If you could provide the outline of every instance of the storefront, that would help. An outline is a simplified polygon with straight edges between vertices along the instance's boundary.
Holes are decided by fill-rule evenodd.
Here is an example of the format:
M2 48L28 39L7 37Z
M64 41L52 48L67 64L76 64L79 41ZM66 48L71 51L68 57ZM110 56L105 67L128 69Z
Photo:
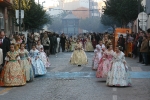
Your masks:
M10 24L11 20L10 22L11 19L9 15L9 13L8 9L12 4L11 5L10 0L0 0L0 30L4 30L7 35L11 34L10 33L10 30L11 26L10 28L11 22Z

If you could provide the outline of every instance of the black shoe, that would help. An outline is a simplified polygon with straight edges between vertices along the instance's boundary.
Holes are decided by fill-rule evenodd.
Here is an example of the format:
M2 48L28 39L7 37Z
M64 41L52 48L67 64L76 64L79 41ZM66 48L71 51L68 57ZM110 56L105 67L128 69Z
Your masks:
M81 65L77 65L80 67L81 67Z

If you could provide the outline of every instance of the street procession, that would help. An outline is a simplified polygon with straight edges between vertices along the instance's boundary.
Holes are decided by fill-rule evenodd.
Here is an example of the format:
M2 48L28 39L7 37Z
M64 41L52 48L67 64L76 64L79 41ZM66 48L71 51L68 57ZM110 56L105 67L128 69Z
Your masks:
M7 0L0 0L0 100L150 100L149 92L150 90L150 34L150 10L148 7L150 3L150 0L125 0L127 1L119 0L63 0ZM127 8L122 8L123 5Z

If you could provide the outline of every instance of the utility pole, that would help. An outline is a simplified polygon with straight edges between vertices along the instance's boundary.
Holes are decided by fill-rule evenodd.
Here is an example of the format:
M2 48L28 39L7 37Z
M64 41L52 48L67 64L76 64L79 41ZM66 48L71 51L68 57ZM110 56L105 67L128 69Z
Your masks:
M42 9L43 7L43 3L45 3L45 1L43 1L42 4Z
M91 16L90 12L91 14L90 9L91 4L90 6L90 0L89 1L89 17Z
M19 0L19 32L21 32L21 0Z
M39 0L38 0L38 4L39 4Z

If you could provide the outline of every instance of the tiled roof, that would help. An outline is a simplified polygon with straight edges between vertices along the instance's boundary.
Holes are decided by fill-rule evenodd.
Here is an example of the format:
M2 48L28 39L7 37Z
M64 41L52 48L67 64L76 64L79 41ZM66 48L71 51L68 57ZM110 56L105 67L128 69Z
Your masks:
M79 19L77 17L72 14L68 14L67 16L62 19Z

